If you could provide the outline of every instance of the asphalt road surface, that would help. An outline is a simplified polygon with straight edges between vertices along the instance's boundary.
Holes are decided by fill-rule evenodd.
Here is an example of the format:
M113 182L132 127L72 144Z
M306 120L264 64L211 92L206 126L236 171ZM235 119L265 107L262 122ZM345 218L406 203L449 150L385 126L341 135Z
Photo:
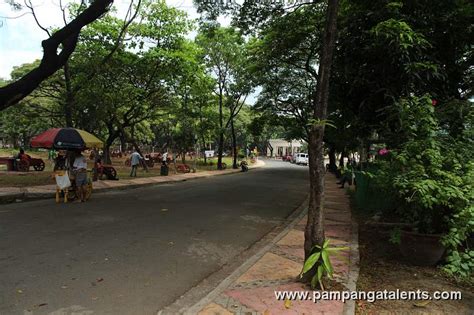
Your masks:
M288 163L267 161L267 167L249 172L129 190L97 194L87 203L55 204L53 199L5 205L0 205L0 314L154 314L238 255L284 221L306 198L308 187L308 167L292 165Z

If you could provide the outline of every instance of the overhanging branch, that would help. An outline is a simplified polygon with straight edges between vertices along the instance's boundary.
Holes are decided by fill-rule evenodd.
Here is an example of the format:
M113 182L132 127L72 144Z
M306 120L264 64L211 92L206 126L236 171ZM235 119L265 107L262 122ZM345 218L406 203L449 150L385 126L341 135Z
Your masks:
M20 79L3 87L0 88L0 110L5 109L17 103L32 92L40 83L60 69L66 62L75 49L80 31L85 26L93 22L107 12L114 0L95 0L92 4L68 24L56 32L49 38L42 42L43 52L43 57L39 66L28 73ZM61 47L61 53L57 52Z

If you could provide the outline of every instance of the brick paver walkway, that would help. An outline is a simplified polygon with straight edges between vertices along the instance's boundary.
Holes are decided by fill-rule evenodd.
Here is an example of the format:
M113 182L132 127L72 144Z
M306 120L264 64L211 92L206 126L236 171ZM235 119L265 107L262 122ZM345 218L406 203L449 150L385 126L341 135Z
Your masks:
M306 215L298 220L288 232L268 250L252 265L235 278L225 289L218 293L214 292L193 307L191 313L197 312L202 315L219 314L346 314L354 312L340 301L321 301L317 303L310 301L291 301L291 303L275 300L275 290L288 291L294 291L311 290L296 280L304 263L304 253L303 249ZM325 225L326 237L331 239L332 246L346 246L350 249L336 252L331 258L335 271L335 279L349 289L355 290L350 285L357 280L350 276L351 263L356 265L358 261L358 253L357 246L353 240L351 214L349 200L344 189L340 189L336 183L336 179L331 175L327 175L326 182L325 211L326 215ZM356 252L354 257L354 248Z

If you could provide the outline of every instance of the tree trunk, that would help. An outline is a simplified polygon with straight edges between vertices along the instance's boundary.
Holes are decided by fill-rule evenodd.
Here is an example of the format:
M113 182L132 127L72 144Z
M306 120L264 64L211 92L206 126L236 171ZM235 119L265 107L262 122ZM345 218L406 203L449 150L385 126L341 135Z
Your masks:
M219 135L219 139L218 156L218 165L217 165L219 170L221 170L223 169L222 165L223 145L224 147L224 135L223 131L220 131Z
M219 125L220 129L219 130L219 138L218 157L218 161L217 166L218 170L222 170L223 169L222 164L222 160L224 141L223 118L223 103L222 88L220 88L219 99Z
M202 137L202 141L204 150L205 152L206 148L206 144L203 134ZM207 165L207 157L204 151L204 166L205 165Z
M104 154L103 161L105 164L112 164L110 156L110 147L113 141L112 139L112 142L110 142L107 140L104 145L104 149L103 154Z
M234 120L232 117L231 122L231 126L232 142L233 160L233 169L237 169L238 168L237 161L237 151L236 138L234 124Z
M71 81L71 79L68 62L66 62L63 67L66 89L66 98L64 110L65 119L66 123L66 127L72 128L73 126L73 120L72 115L74 103L74 98L72 90Z
M344 166L344 157L346 156L346 152L343 150L341 153L339 161L339 167L343 168Z
M57 31L48 39L42 41L43 55L39 66L28 73L18 80L5 86L0 88L0 111L17 103L32 92L36 88L46 79L64 66L68 59L75 49L81 29L102 16L109 8L114 0L94 0L90 6L83 11L69 23Z
M121 146L121 151L122 153L126 152L126 137L122 131L120 135L120 137L119 135Z
M108 136L105 142L104 147L104 156L103 163L108 164L112 164L110 154L110 148L114 141L118 136L118 131L113 128L113 125L110 124L110 121L106 126L108 130Z
M305 240L304 245L305 255L305 259L308 258L314 245L322 245L325 239L324 230L324 177L325 173L324 166L324 152L323 148L324 124L312 124L309 136L309 162L310 184L310 195L308 211L308 218L305 230ZM328 0L325 30L320 55L320 63L318 71L318 78L315 96L313 100L314 111L313 116L316 120L326 120L328 99L330 72L332 64L332 59L337 31L337 15L339 0Z

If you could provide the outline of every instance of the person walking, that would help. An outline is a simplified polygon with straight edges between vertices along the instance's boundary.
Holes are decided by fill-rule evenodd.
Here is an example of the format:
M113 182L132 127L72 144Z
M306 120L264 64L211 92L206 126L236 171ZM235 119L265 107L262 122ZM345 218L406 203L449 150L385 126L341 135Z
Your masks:
M131 170L130 177L136 177L136 175L137 169L140 163L140 161L144 158L137 152L136 148L132 154L131 154L130 158L131 166Z

